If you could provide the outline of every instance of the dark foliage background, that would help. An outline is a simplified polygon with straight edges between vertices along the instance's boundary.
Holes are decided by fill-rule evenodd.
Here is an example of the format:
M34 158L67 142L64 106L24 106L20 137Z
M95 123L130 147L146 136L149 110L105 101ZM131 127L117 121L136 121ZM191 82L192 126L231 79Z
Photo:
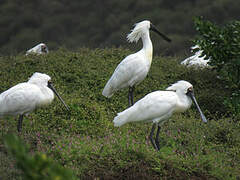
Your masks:
M130 31L134 23L138 22L145 19L149 19L154 24L164 33L173 38L173 43L169 44L156 35L152 33L155 52L154 53L160 55L184 55L189 52L189 48L192 44L191 41L196 33L193 26L193 22L192 18L195 16L202 16L209 20L216 22L218 24L223 24L231 20L240 18L240 1L228 0L211 0L213 1L203 0L199 1L193 0L155 0L151 1L141 0L101 0L82 1L74 0L69 1L65 0L33 0L0 0L0 54L10 54L23 52L41 42L45 42L49 47L50 50L57 49L60 45L71 49L75 49L81 47L91 47L89 48L118 46L130 47L126 40L126 36Z

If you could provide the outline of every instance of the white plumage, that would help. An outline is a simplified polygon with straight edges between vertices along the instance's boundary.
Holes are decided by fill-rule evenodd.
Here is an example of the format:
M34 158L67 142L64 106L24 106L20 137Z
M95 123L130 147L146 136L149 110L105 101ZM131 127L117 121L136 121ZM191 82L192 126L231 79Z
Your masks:
M136 85L142 81L147 75L151 65L151 61L152 59L151 57L147 60L144 50L142 50L137 53L133 54L132 54L128 56L118 65L110 79L107 83L102 93L104 96L110 98L114 93L115 92L123 88Z
M195 49L199 49L199 50L200 51L194 52L196 53L192 56L187 58L181 62L181 64L186 66L189 67L193 67L200 68L211 67L208 65L208 61L209 63L210 59L204 59L206 56L205 55L201 57L199 56L201 56L203 51L201 50L200 49L200 47L197 45L194 46L190 48L193 49L190 51L193 51Z
M158 124L158 128L160 128L160 125L168 119L173 113L178 112L182 112L188 109L191 105L193 100L197 107L200 113L201 117L204 122L208 122L199 107L194 96L193 91L193 86L189 82L181 80L167 88L166 91L157 91L150 93L130 107L122 112L118 113L116 117L114 118L113 123L114 121L114 126L118 127L130 122L154 122L153 127L150 136L151 141L155 149L159 150L158 140L158 136L159 130L156 136L156 142L153 141L152 136L155 128L155 124Z
M50 80L51 80L50 76L40 73L37 72L32 75L28 81L29 82L20 83L14 86L0 94L0 117L9 116L15 116L20 115L19 121L22 121L23 115L27 114L31 112L37 108L50 104L53 100L54 98L54 93L57 95L67 108L68 108L51 84ZM21 129L21 122L19 122L18 130L20 131Z
M123 88L128 87L129 87L129 102L130 104L130 99L131 97L131 102L133 105L133 87L141 82L147 75L151 66L153 50L152 44L149 33L149 30L152 30L156 32L165 39L165 40L170 41L167 37L160 33L150 22L150 21L145 20L136 24L134 28L131 32L132 33L128 34L127 39L130 42L137 42L141 37L143 44L143 48L139 51L126 57L122 61L117 67L111 77L108 81L103 90L102 94L106 97L110 98L114 93L115 92Z
M33 54L39 54L37 55L43 54L47 54L49 51L47 46L45 45L47 44L41 43L39 44L34 47L30 49L26 52L26 55Z

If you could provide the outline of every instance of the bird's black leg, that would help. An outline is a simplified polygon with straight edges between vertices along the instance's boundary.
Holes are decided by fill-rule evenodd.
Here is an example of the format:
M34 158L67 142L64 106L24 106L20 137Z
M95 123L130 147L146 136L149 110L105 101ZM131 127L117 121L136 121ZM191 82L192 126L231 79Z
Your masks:
M133 105L134 103L133 97L134 85L133 87L129 86L129 90L128 99L129 107Z
M154 149L158 150L158 148L153 138L154 131L156 127L156 125L154 122L151 130L150 135L149 137L152 144L154 148Z
M18 124L17 128L18 132L21 132L22 127L23 115L20 115L18 120Z
M156 135L155 141L157 148L158 152L160 150L159 141L159 135L161 128L159 124L158 127Z
M132 89L133 88L129 87L128 98L128 102L130 108L131 105L131 93Z
M135 104L134 103L133 96L133 94L135 87L133 85L131 92L131 105Z

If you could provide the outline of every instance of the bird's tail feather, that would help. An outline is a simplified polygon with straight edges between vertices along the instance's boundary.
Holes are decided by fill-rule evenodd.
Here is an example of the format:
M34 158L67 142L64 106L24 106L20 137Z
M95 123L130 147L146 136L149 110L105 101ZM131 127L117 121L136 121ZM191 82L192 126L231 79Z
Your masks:
M114 118L113 123L114 121L114 126L117 127L119 127L125 124L127 120L126 115L125 117L122 113L118 113L118 115Z
M113 123L114 121L114 126L117 127L119 127L127 123L132 121L132 110L133 110L131 106L130 108L129 108L122 112L118 113L116 117L114 118Z
M108 98L111 98L109 97L113 96L114 91L112 86L109 84L112 84L108 81L104 88L102 92L102 95Z
M110 87L106 85L103 90L102 93L102 95L108 98L109 98L113 95L113 91L112 91L111 87Z

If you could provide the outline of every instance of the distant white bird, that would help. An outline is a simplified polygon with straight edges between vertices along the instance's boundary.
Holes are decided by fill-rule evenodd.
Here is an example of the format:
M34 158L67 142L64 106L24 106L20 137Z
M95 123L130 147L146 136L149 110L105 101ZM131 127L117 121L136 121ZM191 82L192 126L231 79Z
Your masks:
M157 91L150 93L140 100L138 101L132 106L122 112L118 113L116 117L114 118L113 123L114 121L114 126L118 127L130 122L140 122L138 121L147 122L153 122L152 130L149 136L152 144L156 150L160 150L159 144L159 140L158 138L160 130L160 126L169 118L170 118L173 113L178 112L182 112L190 108L193 100L197 108L200 113L201 118L203 122L207 122L206 118L202 112L195 98L193 91L193 85L186 81L181 80L167 88L166 91ZM154 142L153 135L157 124L158 126L155 140Z
M67 109L69 109L67 105L66 105L53 86L51 82L51 78L48 75L36 72L29 78L28 82L20 83L7 90L0 94L0 117L9 116L15 116L19 115L18 126L17 128L20 133L22 126L22 124L23 116L28 114L37 108L41 107L42 106L50 104L53 101L54 97L54 92L56 95L61 101Z
M141 37L143 44L143 48L139 51L124 58L120 64L118 65L113 74L105 86L102 93L104 96L109 98L117 91L125 87L129 87L129 91L128 98L129 104L133 105L133 96L134 86L140 83L147 75L149 71L151 64L152 60L153 48L152 43L150 38L149 29L155 32L158 34L164 39L169 42L171 41L170 39L158 31L154 25L150 21L146 20L136 24L134 28L130 34L128 34L127 39L130 42L137 42Z
M200 57L202 54L203 50L200 50L200 48L198 45L196 45L190 48L192 49L191 51L192 53L195 49L199 49L199 51L195 52L195 55L192 56L187 58L181 62L182 65L186 65L188 67L198 67L202 68L207 67L211 67L208 64L208 63L210 60L211 59L206 59L206 60L203 58L207 57L205 55L201 57Z
M47 54L49 51L47 46L45 45L47 44L41 43L39 44L34 47L30 49L26 52L26 55L31 54L40 54L38 55L43 54Z

